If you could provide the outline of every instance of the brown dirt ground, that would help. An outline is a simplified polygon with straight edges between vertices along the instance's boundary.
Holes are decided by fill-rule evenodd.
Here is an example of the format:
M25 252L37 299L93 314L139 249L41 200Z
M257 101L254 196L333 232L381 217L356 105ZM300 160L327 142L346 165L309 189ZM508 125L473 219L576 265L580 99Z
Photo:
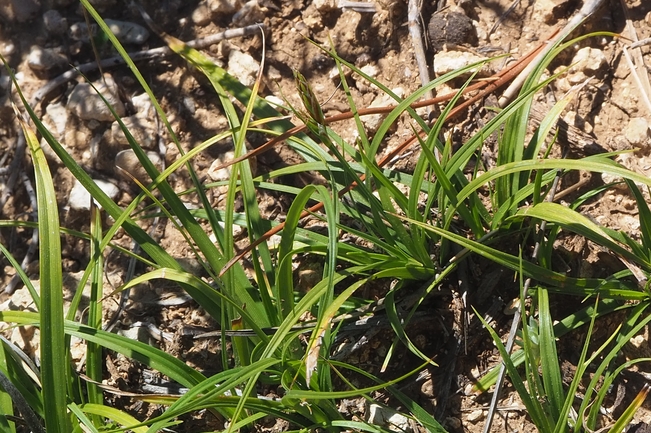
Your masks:
M375 66L377 78L391 89L402 88L405 95L419 88L418 70L407 26L407 0L376 0L376 14L318 6L329 2L301 0L259 1L261 14L245 16L244 21L263 21L266 40L259 35L228 40L205 51L216 59L228 65L228 52L239 50L266 64L261 94L283 96L295 106L301 106L291 72L298 69L307 77L328 116L348 110L346 99L336 80L329 75L335 63L305 38L325 44L330 40L340 55L355 64ZM474 379L499 361L496 350L474 318L464 333L459 285L452 282L424 305L422 313L408 331L423 352L435 358L441 367L431 369L402 387L452 431L480 432L490 395L472 395L464 392ZM590 73L595 78L575 97L564 116L583 138L598 144L604 151L637 149L622 161L642 174L651 171L648 135L636 143L629 124L651 117L622 52L625 42L597 36L580 43L559 58L553 67L567 66L579 48L591 47L602 52L606 62ZM541 9L546 2L520 1L507 15L512 0L466 1L459 5L450 0L445 6L472 18L478 35L477 44L462 46L464 52L510 53L514 59L529 51L580 8L580 1L548 1L558 6L546 15ZM161 102L186 151L227 127L217 99L206 80L175 56L138 63ZM165 307L157 304L159 298L177 296L173 287L145 287L135 291L117 328L124 332L138 322L150 322L170 337L152 342L208 374L220 370L219 344L212 340L191 340L193 330L210 330L216 325L191 303ZM71 23L84 21L76 2L45 0L34 19L23 23L0 18L0 50L20 76L20 83L28 98L52 77L36 75L25 62L32 45L61 48L71 61L81 63L95 59L89 45L78 45L66 35L48 38L40 15L47 9L55 8ZM128 203L134 190L116 175L112 160L119 147L102 137L111 124L78 122L64 140L74 155L100 177L117 181L121 188L119 203ZM470 259L466 283L477 288L468 301L482 313L497 305L494 327L506 336L511 317L502 305L518 295L512 276L479 259ZM206 6L201 1L143 2L163 30L185 41L234 27L230 13L203 20L197 11ZM581 31L612 31L631 38L625 27L628 16L640 40L651 36L651 3L640 0L609 0ZM640 224L633 199L622 190L611 189L583 206L580 210L600 223L635 235ZM600 275L621 269L623 265L577 237L567 235L557 241L565 266L582 275ZM107 354L107 383L122 389L139 391L150 373L122 357ZM534 431L515 394L508 385L491 431ZM391 336L388 326L372 336L371 343L349 356L348 361L377 374ZM7 166L12 159L17 130L6 96L0 94L0 159ZM74 285L86 263L89 247L67 235L64 239L64 269ZM615 412L634 396L651 370L641 367L622 377L610 404ZM2 210L2 219L27 219L32 208L22 181L14 186ZM572 70L543 93L537 102L540 112L561 98L578 72ZM571 376L583 335L574 334L560 342L563 371ZM176 258L190 257L188 247L172 228L160 226L161 244ZM459 141L485 116L481 103L448 129ZM358 107L368 106L379 94L378 90L352 75L349 83ZM115 78L124 100L141 93L126 67L105 70ZM18 257L24 256L31 232L2 230L0 239ZM105 17L143 23L136 10L108 0L101 14ZM282 148L259 157L259 171L290 164L295 156ZM74 181L54 160L52 164L63 210ZM193 163L203 177L213 162L229 147L227 142L202 153ZM127 261L116 254L107 257L109 282L122 285ZM402 117L384 147L389 150L412 134L409 121ZM289 205L287 197L261 196L266 215L282 213ZM86 213L69 210L62 212L63 226L88 230ZM418 364L406 354L395 358L384 378L395 377ZM155 414L158 409L120 397L106 397L142 416ZM182 432L221 427L220 423L202 416L186 420ZM554 306L559 319L579 304L556 298ZM605 320L592 337L596 345L605 340L612 326ZM171 179L178 192L190 186L183 173ZM354 124L344 122L335 128L345 137L353 137ZM166 144L164 158L169 164L179 155L175 146ZM26 347L35 343L31 335L14 335L11 339ZM66 99L75 81L42 106ZM651 422L648 403L636 416L636 422ZM154 34L144 45L132 46L132 50L163 45ZM100 136L100 152L90 157L88 142ZM435 1L424 4L422 14L427 22L435 9ZM595 174L576 194L603 183ZM6 284L15 273L6 262L0 276ZM639 353L648 356L648 339L644 334L638 342ZM284 425L271 422L263 428L269 431L282 430ZM408 168L413 162L413 156L395 164ZM129 247L129 240L119 235L117 241ZM566 178L563 189L579 181ZM646 59L650 47L643 46L640 53ZM428 63L432 61L433 50L428 46ZM37 280L36 267L27 268ZM21 304L15 299L3 306ZM495 149L487 148L487 160ZM100 76L92 72L89 77L94 80Z

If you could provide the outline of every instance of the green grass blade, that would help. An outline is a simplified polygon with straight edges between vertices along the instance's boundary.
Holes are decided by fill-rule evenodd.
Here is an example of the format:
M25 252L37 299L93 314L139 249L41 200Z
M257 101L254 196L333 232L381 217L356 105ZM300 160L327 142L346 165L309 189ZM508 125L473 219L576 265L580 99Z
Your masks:
M631 261L645 267L647 271L651 270L651 264L643 257L637 256L621 246L610 237L608 233L591 220L576 211L557 203L547 202L542 202L537 205L525 208L517 213L523 217L531 217L536 218L560 225L564 228L585 237Z
M568 277L563 274L551 271L546 268L524 261L522 265L522 270L525 276L550 285L558 292L583 296L591 296L599 293L602 298L614 298L636 300L646 299L646 293L628 286L623 282L616 279L610 280L586 278L574 278ZM406 220L419 225L423 228L473 251L478 254L514 271L520 271L520 261L518 257L442 229L405 218Z
M67 359L67 348L64 330L63 287L58 206L52 178L47 161L36 135L22 119L18 109L14 106L16 114L19 119L26 141L31 153L35 174L39 230L39 267L41 283L41 307L40 311L42 327L41 332L41 376L46 428L49 432L69 432L71 428L66 409L66 393L62 391L67 389L68 367L62 360Z
M84 413L103 417L112 420L125 427L128 427L135 432L136 433L145 433L148 429L145 427L129 427L130 426L134 426L140 424L139 421L130 415L118 409L108 406L89 403L78 407Z
M91 203L91 222L90 226L91 236L91 246L90 251L91 257L89 266L92 266L91 288L89 297L88 326L95 329L102 329L102 323L103 305L102 301L103 293L103 283L104 267L103 252L100 248L100 244L102 240L102 227L101 212L94 203ZM102 371L104 363L101 346L89 341L87 344L86 367L86 374L93 380L97 382L102 382ZM88 382L87 386L88 402L96 404L102 404L103 400L103 392L94 384ZM98 418L94 417L95 421L100 422Z
M75 322L65 321L64 330L67 334L89 341L94 342L108 349L113 350L157 370L183 385L188 387L192 387L206 379L203 375L188 366L182 361L162 351L147 344L108 332L92 328ZM23 325L41 326L39 314L23 311L0 311L0 321L13 322Z
M511 381L526 408L534 423L541 431L552 432L552 423L550 418L545 414L540 402L535 399L529 392L525 386L523 381L511 359L510 354L506 350L500 338L490 325L484 321L482 316L475 311L475 313L489 333L499 351Z
M559 419L559 415L565 401L565 395L563 391L563 386L558 355L556 347L553 323L549 306L549 295L547 290L543 288L537 288L537 295L539 314L539 328L540 360L542 371L542 377L546 396L549 402L551 409L551 415L553 419Z
M151 280L159 278L181 283L188 293L213 317L220 317L223 302L238 313L251 327L256 333L256 335L264 341L268 341L269 337L265 334L257 323L259 319L252 317L250 311L235 300L221 293L198 277L187 272L168 268L162 268L148 272L133 279L120 288L118 291L125 290Z

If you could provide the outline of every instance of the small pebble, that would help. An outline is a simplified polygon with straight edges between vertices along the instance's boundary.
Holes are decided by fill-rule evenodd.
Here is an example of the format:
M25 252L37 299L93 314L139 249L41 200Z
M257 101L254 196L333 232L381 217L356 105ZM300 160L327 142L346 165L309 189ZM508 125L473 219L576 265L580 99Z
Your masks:
M149 38L149 33L146 28L134 23L108 19L104 20L112 32L122 44L142 44ZM89 33L88 26L83 21L72 25L69 30L69 36L76 41L89 42L91 34L95 35L100 31L97 24L91 24Z
M592 47L584 47L577 51L571 62L572 67L570 69L567 78L570 85L576 85L582 83L589 77L596 76L607 67L608 61L603 51Z
M236 26L244 26L262 22L265 17L265 9L262 8L258 2L258 0L250 0L243 5L233 16L232 21Z
M111 112L102 99L89 83L79 83L72 91L68 98L67 108L80 119L89 120L93 119L99 121L113 121L114 117ZM117 95L117 87L111 76L105 78L106 85L103 83L95 83L95 87L112 106L118 116L122 117L125 113L125 107Z
M201 4L196 8L195 8L191 16L193 23L199 26L204 26L210 23L212 19L212 13L209 7L205 4Z
M228 68L228 72L244 85L248 87L253 85L255 81L261 65L250 55L237 50L232 50L229 54Z
M59 36L65 34L68 28L68 24L66 19L56 10L50 9L43 14L43 19L44 25L49 34L55 36Z
M324 13L333 11L337 9L338 7L338 0L313 0L313 4L316 9L317 10L321 13Z
M47 105L46 109L46 113L53 124L54 128L56 132L59 136L63 136L65 132L69 114L64 105L59 102L53 103Z
M487 60L486 57L479 56L470 52L460 51L440 51L435 54L434 59L434 69L436 76L441 76L447 73L455 71L481 61ZM479 71L478 76L483 77L489 76L491 73L488 63Z
M243 5L242 0L209 0L208 5L211 11L215 14L230 14L234 13L240 9Z
M474 423L478 422L484 418L484 412L482 409L478 409L469 413L467 418L469 422Z
M69 195L68 204L72 209L79 210L90 210L90 204L91 196L82 184L76 179L75 183ZM112 199L116 198L119 192L119 188L111 182L98 179L94 181L101 190Z
M64 69L68 63L68 59L63 55L53 49L48 48L44 48L37 46L33 46L30 51L27 61L28 66L33 70L38 72L55 73Z
M121 119L137 143L142 147L146 149L155 149L157 142L158 132L156 124L149 118L141 115L128 116ZM116 121L112 123L111 132L113 139L118 143L122 145L128 146L129 143L118 122Z
M361 119L367 129L367 130L373 132L377 130L385 116L381 114L375 114L373 115L365 116ZM382 107L396 104L396 100L387 94L381 93L370 104L369 108ZM399 87L391 90L399 97L402 98L405 92L403 88Z
M414 431L410 424L409 419L400 413L390 408L378 405L379 404L371 404L368 409L367 414L368 417L367 422L373 425L387 427L391 426L393 430L404 432L412 432Z
M637 117L635 118L631 118L628 124L625 129L624 133L627 140L634 146L644 146L648 144L649 134L649 127L648 123L646 119L641 117Z
M115 164L118 174L119 174L128 181L133 181L129 175L132 176L144 185L150 184L151 180L143 166L140 162L132 149L128 149L118 153L115 158ZM162 159L157 152L149 151L146 153L150 161L160 170L162 166Z

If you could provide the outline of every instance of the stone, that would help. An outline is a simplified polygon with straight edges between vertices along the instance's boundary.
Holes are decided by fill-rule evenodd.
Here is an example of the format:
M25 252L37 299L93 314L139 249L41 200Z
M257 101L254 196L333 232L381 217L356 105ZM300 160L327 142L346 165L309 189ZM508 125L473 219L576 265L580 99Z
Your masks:
M589 77L597 76L604 71L608 64L608 61L603 51L599 49L590 47L584 47L577 51L571 62L571 65L567 79L570 85L574 85L582 83Z
M131 148L118 153L115 158L115 165L117 173L122 177L129 181L133 182L133 178L134 178L144 185L151 183L151 179ZM146 154L150 161L160 170L162 167L163 160L157 152L147 151Z
M41 7L40 1L36 0L4 0L0 2L0 17L1 17L8 21L16 21L20 23L24 23L33 20L37 15Z
M68 28L68 24L67 19L63 17L57 10L51 9L43 13L43 20L45 28L50 35L56 36L60 36L66 33Z
M250 0L243 5L233 16L232 23L238 26L244 26L262 22L264 20L265 16L266 9L260 6L257 0Z
M474 423L475 423L483 419L485 415L484 416L484 412L482 409L478 409L469 413L467 418L469 422Z
M28 66L33 70L37 72L41 72L49 74L57 73L65 69L68 64L68 59L62 54L51 48L43 48L39 46L33 46L30 51L27 61Z
M105 22L111 31L122 44L143 44L149 37L149 33L147 29L135 23L108 19L104 19ZM96 35L100 30L97 24L91 24L90 30L85 22L78 22L69 27L69 36L76 41L89 42L91 35Z
M75 210L90 210L90 205L91 195L79 181L76 179L68 199L68 205ZM116 198L119 192L119 188L117 186L110 182L99 179L94 179L94 181L103 192L112 199Z
M228 72L244 85L248 87L253 85L257 77L258 72L260 68L260 64L251 56L238 50L231 50L229 54L228 67Z
M208 0L208 6L213 14L230 14L234 13L240 9L243 5L242 0Z
M641 117L631 118L625 129L624 133L627 140L634 146L644 146L648 144L649 136L649 125L646 119Z
M53 123L55 127L57 133L61 135L65 132L66 126L68 119L68 112L63 104L59 102L55 103L48 104L46 108L46 112Z
M124 105L118 96L117 86L111 77L107 75L104 82L96 83L94 85L97 91L88 83L80 83L73 89L68 98L67 109L78 117L83 120L112 121L115 119L111 112L97 92L101 93L102 95L113 108L118 116L121 117L125 115L125 109Z
M313 2L312 2L314 6L318 12L323 13L330 12L336 10L338 7L338 0L313 0Z
M362 117L362 121L368 131L372 132L376 132L385 116L386 115L380 114L375 114L371 115ZM382 93L373 100L369 106L369 108L379 107L383 107L397 104L396 100L387 94ZM399 97L402 98L404 95L404 89L399 87L391 90Z
M122 118L121 120L135 140L140 146L146 149L154 149L157 147L158 129L156 123L149 117L143 116L138 113L137 115ZM121 145L128 146L129 143L118 122L114 121L111 127L111 132L113 140Z
M210 23L212 19L212 12L208 5L204 4L199 4L194 10L191 17L193 23L199 26L204 26Z
M410 433L414 432L414 429L406 416L390 408L381 406L376 404L370 404L367 413L367 422L372 425L384 427L392 431Z
M434 69L436 76L441 76L445 74L468 66L475 63L488 60L486 57L480 56L470 52L460 51L440 51L435 54L434 59ZM492 72L490 69L488 64L485 64L477 74L478 77L485 77L490 76Z
M212 163L208 171L208 174L211 179L216 182L227 180L230 178L231 172L230 167L218 168L219 167L234 159L234 151L227 151L222 154L216 159Z

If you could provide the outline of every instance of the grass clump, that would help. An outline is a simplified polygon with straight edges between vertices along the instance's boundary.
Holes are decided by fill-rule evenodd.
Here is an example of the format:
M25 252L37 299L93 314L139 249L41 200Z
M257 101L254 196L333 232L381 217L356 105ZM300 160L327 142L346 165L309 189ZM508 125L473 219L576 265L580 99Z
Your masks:
M650 234L647 220L641 224L641 241L599 226L574 210L587 196L568 208L545 200L559 171L584 170L614 174L626 179L645 218L651 214L635 182L651 186L650 180L616 165L607 154L572 160L551 158L545 150L549 130L573 95L569 95L553 108L530 139L528 132L529 110L534 96L555 78L540 79L544 67L564 46L552 52L525 84L519 96L454 152L451 141L441 141L445 120L462 97L462 90L453 96L431 127L411 107L426 91L474 70L478 64L450 73L403 99L393 95L397 103L372 137L367 134L343 76L348 67L390 95L391 91L330 51L338 66L360 138L351 144L336 133L323 113L307 79L297 72L296 82L304 107L292 109L306 127L297 129L257 95L258 84L249 90L200 53L165 34L167 44L209 79L228 119L229 129L185 153L149 86L95 10L84 0L83 4L121 54L149 96L179 150L180 158L160 173L118 117L121 128L152 182L123 210L108 198L39 120L20 93L25 108L37 131L115 224L103 229L99 209L93 208L90 234L77 234L90 242L91 258L67 314L63 309L59 218L51 174L34 131L26 121L21 122L35 169L41 242L40 272L43 291L32 293L38 312L0 312L2 322L41 327L41 367L21 362L21 351L4 341L0 353L3 391L0 400L6 415L16 408L34 432L44 428L49 432L130 430L149 433L178 425L181 416L207 410L223 421L225 431L236 431L269 416L286 420L296 429L388 431L388 427L346 417L337 409L340 399L361 397L377 405L372 393L384 389L400 404L404 415L432 433L446 431L435 418L395 386L408 375L384 381L358 367L330 357L343 320L371 304L359 295L363 287L379 282L391 281L382 303L395 338L384 360L384 369L402 344L426 365L435 365L431 355L422 352L404 330L428 295L449 278L468 254L478 254L533 282L530 306L522 305L521 349L510 355L490 328L514 385L535 424L543 431L594 431L600 423L598 412L610 382L632 363L616 364L616 356L624 344L647 323L648 288L630 277L651 273ZM143 249L134 257L149 266L149 271L127 282L120 290L162 278L177 283L219 324L223 372L207 377L160 349L102 330L103 259L120 227ZM105 402L101 383L104 349L118 352L155 370L189 390L181 395L146 396L147 401L163 407L160 415L142 421ZM629 270L602 278L570 277L552 268L553 242L562 230L573 232L609 249L627 263ZM616 310L627 310L627 319L607 343L593 351L586 341L575 378L569 386L562 384L555 341L562 334L587 324L591 334L596 318ZM190 273L137 224L135 210L148 198L180 231L204 270L206 278ZM417 139L421 155L412 174L386 168L377 158L393 123L406 112L422 132ZM304 158L301 163L254 177L245 147L246 132L255 130L286 141ZM235 156L228 182L204 185L192 166L193 157L226 137L233 139ZM323 265L322 276L309 292L299 294L294 285L293 259L315 255ZM263 189L294 196L283 224L263 218L256 193ZM594 305L553 323L548 297L554 293L594 299ZM190 211L166 179L183 166L188 171L202 209ZM496 166L467 174L467 168L492 133L501 136ZM251 279L236 254L232 226L243 225L250 240ZM272 182L278 177L316 170L324 179L324 184L295 188ZM70 337L86 340L85 378L70 366ZM538 238L541 250L535 262L501 249L500 240L509 238L526 250ZM225 209L213 209L207 195L208 187L229 186ZM582 403L573 401L580 382L592 364L599 366ZM299 221L308 214L322 221L325 235L302 228ZM641 395L611 427L619 432L642 401ZM262 383L283 389L281 398L265 399L257 393ZM87 317L82 321L74 315L84 293L91 299ZM281 234L277 248L270 247L266 241L273 232ZM492 373L476 385L485 390L496 380ZM0 421L9 431L17 431L11 417L3 416ZM244 213L234 211L235 196L243 198ZM350 376L364 377L366 388L353 385ZM341 243L342 234L361 240L357 243ZM235 99L246 108L240 116ZM83 290L90 279L90 293ZM516 367L524 362L524 374Z

